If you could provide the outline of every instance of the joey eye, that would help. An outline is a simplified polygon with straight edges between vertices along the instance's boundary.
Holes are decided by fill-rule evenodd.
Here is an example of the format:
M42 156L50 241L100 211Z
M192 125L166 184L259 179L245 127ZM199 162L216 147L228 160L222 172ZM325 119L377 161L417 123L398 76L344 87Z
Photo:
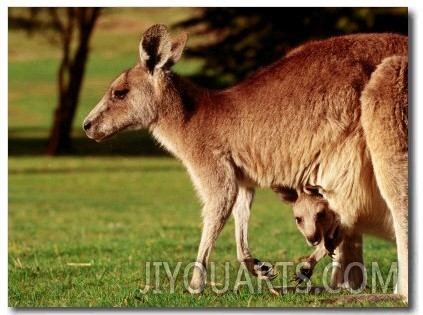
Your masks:
M113 93L113 97L117 99L121 99L120 100L124 98L129 91L129 89L123 89L119 90L114 90Z
M301 218L303 217L295 217L296 222L297 224L301 224L303 219Z

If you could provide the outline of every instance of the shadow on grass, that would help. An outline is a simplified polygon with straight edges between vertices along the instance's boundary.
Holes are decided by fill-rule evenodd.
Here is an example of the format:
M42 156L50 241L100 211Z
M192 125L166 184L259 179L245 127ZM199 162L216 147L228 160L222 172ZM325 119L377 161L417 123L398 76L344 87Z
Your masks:
M112 138L100 143L93 141L82 134L72 137L72 147L66 152L60 155L65 156L170 156L152 137L147 131L138 131L119 134ZM45 151L47 146L47 138L39 135L46 134L43 130L32 129L9 129L8 146L8 156L16 156L45 155Z
M97 166L90 165L85 167L78 167L66 168L62 167L58 168L29 168L9 169L8 172L9 175L26 175L41 174L45 175L54 174L73 174L77 173L82 174L91 174L108 172L110 173L115 172L124 173L128 173L130 174L134 172L144 173L155 172L153 173L161 172L165 172L176 171L183 172L182 167L177 166L159 166L151 165L123 166L119 165L113 166L105 166L100 164Z

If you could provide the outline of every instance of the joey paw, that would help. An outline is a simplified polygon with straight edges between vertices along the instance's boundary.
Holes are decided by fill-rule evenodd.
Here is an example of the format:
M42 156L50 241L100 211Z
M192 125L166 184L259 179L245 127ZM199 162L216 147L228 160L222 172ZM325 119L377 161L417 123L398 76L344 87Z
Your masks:
M312 277L313 270L309 268L303 267L299 270L301 271L297 273L292 280L294 283L295 281L297 285L301 284L301 283L310 281L311 275Z

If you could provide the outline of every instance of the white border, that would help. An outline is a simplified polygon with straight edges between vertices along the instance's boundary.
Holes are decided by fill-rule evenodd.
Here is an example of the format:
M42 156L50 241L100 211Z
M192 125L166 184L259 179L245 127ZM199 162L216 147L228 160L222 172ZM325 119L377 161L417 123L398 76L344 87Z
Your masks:
M338 1L330 0L314 2L301 0L291 1L254 1L248 0L240 2L222 1L217 0L212 2L200 0L196 1L177 1L157 1L151 2L151 6L173 7L178 6L188 7L215 6L293 6L297 7L314 6L328 7L333 6L359 7L378 6L394 7L408 6L411 21L410 38L414 51L410 52L413 68L410 82L414 87L412 99L415 107L414 111L415 117L409 117L413 120L415 129L409 131L414 133L415 147L413 160L416 165L410 167L410 182L412 182L414 201L413 207L416 213L411 217L417 222L410 222L416 235L409 236L414 238L414 247L422 237L419 226L422 221L422 214L421 194L423 190L422 179L423 181L421 163L423 159L421 151L422 123L422 107L420 94L421 84L418 79L422 73L421 64L418 59L421 54L421 37L422 25L420 4L417 0L411 1ZM0 39L2 46L0 52L1 67L0 96L3 101L0 107L0 116L2 120L0 126L2 148L0 178L2 184L1 195L1 232L1 250L3 255L1 260L1 306L4 314L34 313L40 313L36 311L11 309L7 307L8 303L7 294L8 290L7 271L8 266L7 251L7 216L8 202L7 153L5 147L8 136L7 122L8 112L8 83L7 65L8 61L7 48L7 21L8 7L45 6L91 6L114 7L118 6L125 7L134 7L148 4L147 2L131 1L82 1L78 0L57 2L51 1L13 1L5 0L0 7L0 21L2 21ZM409 277L413 283L412 287L417 291L409 293L412 298L410 305L411 313L417 314L421 312L421 295L422 275L418 266L422 262L418 248L414 248L413 252L410 248L410 263L414 266L412 270L416 273ZM70 311L62 310L74 314L85 314L91 312L87 310L74 310ZM42 309L41 313L48 312L53 314L62 312L57 309L51 310ZM308 312L302 308L301 313ZM119 314L125 312L122 310L117 312ZM253 313L258 313L256 308ZM389 308L389 312L394 311ZM235 312L231 309L230 313Z

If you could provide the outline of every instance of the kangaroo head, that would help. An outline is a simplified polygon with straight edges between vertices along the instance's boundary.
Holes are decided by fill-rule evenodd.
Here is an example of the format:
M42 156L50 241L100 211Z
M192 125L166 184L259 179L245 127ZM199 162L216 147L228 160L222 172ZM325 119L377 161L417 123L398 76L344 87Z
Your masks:
M300 231L304 236L309 244L310 245L315 246L319 244L325 236L333 230L333 226L336 222L336 213L330 209L327 200L320 194L311 195L307 193L300 193L297 199L293 205L293 211L297 226Z
M165 25L154 25L143 34L139 46L139 62L134 66L117 77L101 100L88 115L83 122L83 127L88 137L100 142L123 130L148 128L157 120L160 113L160 107L165 106L164 102L172 102L172 97L168 95L168 86L172 75L170 69L181 57L187 38L186 33L182 33L172 41Z

